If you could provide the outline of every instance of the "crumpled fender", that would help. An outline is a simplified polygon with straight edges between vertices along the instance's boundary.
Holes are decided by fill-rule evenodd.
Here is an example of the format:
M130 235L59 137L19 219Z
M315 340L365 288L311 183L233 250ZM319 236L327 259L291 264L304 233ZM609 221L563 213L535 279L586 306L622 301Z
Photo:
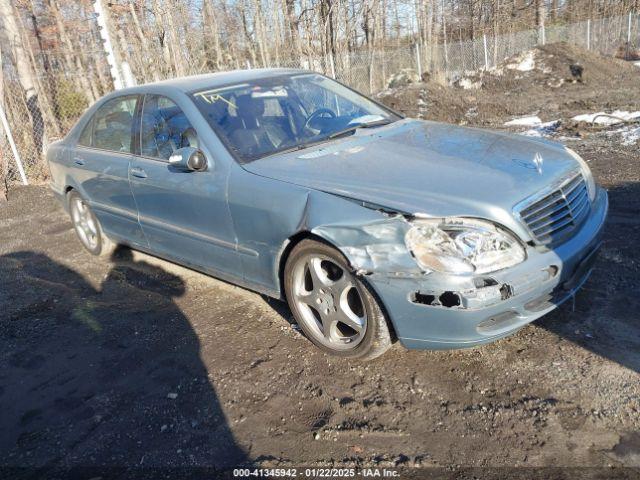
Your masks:
M418 266L405 244L404 238L411 225L407 219L408 215L398 212L389 211L380 206L328 193L311 190L307 192L304 210L301 215L297 231L308 231L338 248L345 256L356 274L377 275L410 276L425 275Z
M405 244L404 237L410 226L409 222L400 213L392 216L386 216L376 221L367 221L350 225L333 224L319 225L311 229L312 233L325 239L341 250L358 274L376 274L400 276L415 276L424 274L418 266Z

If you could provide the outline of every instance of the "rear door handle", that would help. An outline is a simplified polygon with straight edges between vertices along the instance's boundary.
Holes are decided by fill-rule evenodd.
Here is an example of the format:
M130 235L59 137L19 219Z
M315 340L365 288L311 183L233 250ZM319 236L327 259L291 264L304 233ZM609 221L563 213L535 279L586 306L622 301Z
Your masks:
M85 165L85 160L79 157L74 157L74 162L76 165L83 166Z
M147 178L147 174L146 173L143 169L133 167L135 168L131 168L130 171L131 175L138 178Z

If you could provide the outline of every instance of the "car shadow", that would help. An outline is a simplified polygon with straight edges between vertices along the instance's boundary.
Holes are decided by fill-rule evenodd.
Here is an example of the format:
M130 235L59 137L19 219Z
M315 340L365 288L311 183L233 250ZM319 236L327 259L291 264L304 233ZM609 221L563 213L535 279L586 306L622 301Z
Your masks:
M175 301L185 293L185 285L180 278L144 261L135 261L128 249L119 249L112 258L113 266L97 288L77 272L39 252L22 251L0 256L0 302L5 308L0 330L4 368L0 372L0 395L3 421L0 436L0 466L37 469L38 477L47 477L50 470L80 467L99 468L108 467L125 468L133 474L148 469L162 469L206 467L209 474L214 469L230 469L248 463L247 454L235 441L200 355L200 342L191 325Z
M598 355L616 362L636 372L640 372L640 323L638 319L640 304L640 183L628 182L608 189L610 205L603 245L590 277L573 299L569 299L556 310L536 321L535 324Z

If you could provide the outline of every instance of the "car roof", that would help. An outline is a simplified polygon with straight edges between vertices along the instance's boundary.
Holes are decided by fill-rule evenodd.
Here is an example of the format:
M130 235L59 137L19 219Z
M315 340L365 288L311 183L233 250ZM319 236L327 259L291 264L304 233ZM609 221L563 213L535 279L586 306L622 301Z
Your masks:
M237 83L241 83L254 80L285 75L305 73L312 73L306 70L296 69L274 68L267 68L263 69L239 70L211 73L170 79L139 85L132 87L119 90L116 92L120 95L128 93L137 93L158 88L166 89L167 87L179 90L186 93L207 89L211 89Z

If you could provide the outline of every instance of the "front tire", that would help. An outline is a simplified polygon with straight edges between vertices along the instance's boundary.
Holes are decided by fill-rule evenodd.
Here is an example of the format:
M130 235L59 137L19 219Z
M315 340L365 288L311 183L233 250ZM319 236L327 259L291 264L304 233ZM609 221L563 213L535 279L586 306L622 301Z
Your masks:
M329 245L313 240L305 239L293 248L286 262L284 274L285 293L290 308L298 324L309 340L325 352L338 356L363 360L372 359L384 353L391 345L391 337L386 319L376 299L362 281L352 273L345 257L338 251Z
M84 248L93 255L100 256L108 256L112 254L115 249L115 244L109 239L104 234L100 224L87 202L83 199L81 195L72 189L67 196L67 202L72 222L77 235Z

